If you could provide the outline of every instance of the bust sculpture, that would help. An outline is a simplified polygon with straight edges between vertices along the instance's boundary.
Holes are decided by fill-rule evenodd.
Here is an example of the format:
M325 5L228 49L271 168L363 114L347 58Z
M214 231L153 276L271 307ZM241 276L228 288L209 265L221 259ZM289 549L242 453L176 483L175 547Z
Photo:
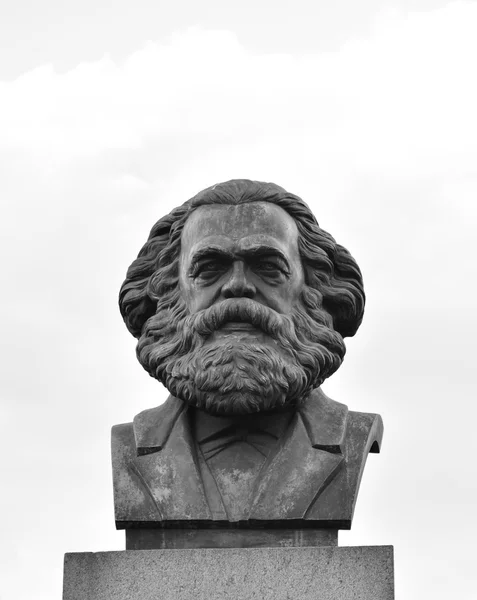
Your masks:
M158 221L130 269L120 291L120 311L129 330L138 340L137 356L142 366L171 392L168 400L158 407L138 413L133 422L115 426L112 431L113 476L117 528L275 528L279 527L349 529L368 452L379 452L383 425L379 415L349 411L346 405L330 400L319 386L340 367L345 354L344 337L354 335L362 320L365 300L361 272L352 256L319 226L308 206L298 197L273 184L234 179L206 189Z

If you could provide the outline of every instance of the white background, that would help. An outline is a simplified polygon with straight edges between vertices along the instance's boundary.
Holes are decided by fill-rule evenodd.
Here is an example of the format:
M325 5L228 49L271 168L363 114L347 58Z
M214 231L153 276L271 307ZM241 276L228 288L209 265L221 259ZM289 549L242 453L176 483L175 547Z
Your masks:
M476 424L475 394L477 155L477 3L415 0L267 1L195 1L18 0L4 3L0 23L0 247L2 287L1 388L0 600L50 600L61 597L63 553L124 549L124 533L114 529L109 449L109 427L163 401L167 394L136 363L133 338L126 331L116 306L119 286L155 220L206 186L234 177L274 181L304 198L314 211L322 227L353 252L363 271L368 299L366 317L357 336L349 341L344 367L323 387L328 394L356 410L381 413L386 427L382 454L369 456L351 532L340 533L341 545L394 545L397 600L475 599Z

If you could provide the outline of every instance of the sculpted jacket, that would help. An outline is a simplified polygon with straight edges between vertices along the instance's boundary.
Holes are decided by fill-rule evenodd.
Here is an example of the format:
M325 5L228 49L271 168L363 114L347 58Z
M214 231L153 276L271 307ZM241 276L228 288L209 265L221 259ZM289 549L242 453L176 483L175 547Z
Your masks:
M360 482L368 453L379 452L383 433L382 421L380 415L348 411L347 406L327 398L321 389L316 389L302 406L298 408L281 440L262 468L245 513L249 524L284 521L297 526L330 527L344 529L350 528ZM203 464L192 435L188 417L188 407L179 399L171 397L162 405L139 413L133 422L114 426L112 430L112 456L116 527L120 529L132 526L175 525L193 522L199 524L229 522L224 505L210 491L214 486L213 478Z

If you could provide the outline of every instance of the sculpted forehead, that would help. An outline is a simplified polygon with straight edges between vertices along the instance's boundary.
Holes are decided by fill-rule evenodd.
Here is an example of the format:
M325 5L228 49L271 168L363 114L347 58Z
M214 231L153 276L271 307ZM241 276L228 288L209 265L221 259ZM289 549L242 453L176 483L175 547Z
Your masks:
M196 209L188 219L183 230L181 242L183 254L187 255L191 252L212 242L220 242L230 245L241 244L272 243L285 251L298 253L298 231L295 221L285 210L273 204L266 202L254 202L240 205L213 205L203 206Z

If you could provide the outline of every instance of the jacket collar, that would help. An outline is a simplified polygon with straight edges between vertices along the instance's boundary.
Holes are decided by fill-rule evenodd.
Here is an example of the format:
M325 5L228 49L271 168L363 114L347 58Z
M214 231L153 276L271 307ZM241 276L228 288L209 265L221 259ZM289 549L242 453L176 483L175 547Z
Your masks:
M341 404L330 399L319 388L314 390L307 401L298 407L298 411L302 419L312 447L318 449L337 454L342 454L344 445L348 409L346 405ZM134 418L133 426L138 457L160 451L165 446L178 418L187 407L180 399L170 396L166 402L160 406L142 411Z
M301 415L311 443L314 448L338 454L343 454L344 447L348 410L347 406L332 400L326 396L320 388L316 388L312 393L305 403L298 408Z
M150 454L162 450L167 441L172 430L178 418L186 408L185 404L179 399L172 396L169 396L165 403L157 407L145 410L134 417L133 423L133 427L138 457L139 456Z

